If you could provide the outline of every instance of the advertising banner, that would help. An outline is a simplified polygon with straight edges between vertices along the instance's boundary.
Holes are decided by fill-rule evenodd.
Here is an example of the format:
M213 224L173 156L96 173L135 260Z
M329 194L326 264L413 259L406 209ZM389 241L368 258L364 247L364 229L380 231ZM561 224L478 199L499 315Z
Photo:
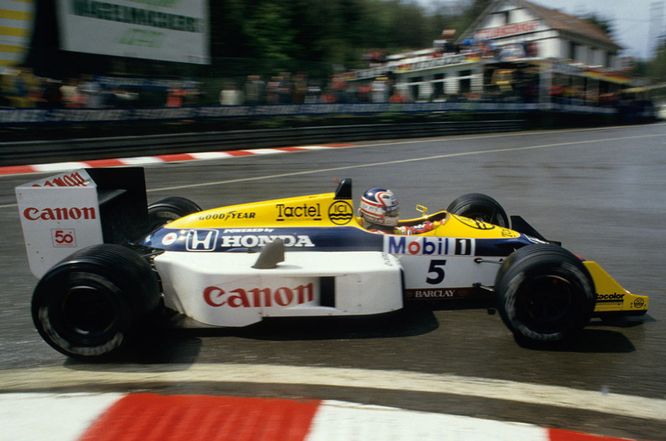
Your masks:
M0 72L3 67L17 65L23 62L31 41L34 19L34 10L35 6L33 0L0 0Z
M208 5L207 0L63 0L57 1L61 41L61 49L69 51L137 58L200 64L209 64L209 32Z

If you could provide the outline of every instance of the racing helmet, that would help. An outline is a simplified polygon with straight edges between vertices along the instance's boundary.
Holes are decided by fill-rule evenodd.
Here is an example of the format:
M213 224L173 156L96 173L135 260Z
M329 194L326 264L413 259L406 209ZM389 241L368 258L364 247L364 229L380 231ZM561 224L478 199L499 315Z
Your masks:
M391 190L383 188L374 187L367 190L361 198L359 213L366 223L375 225L391 227L397 226L399 217L399 202Z

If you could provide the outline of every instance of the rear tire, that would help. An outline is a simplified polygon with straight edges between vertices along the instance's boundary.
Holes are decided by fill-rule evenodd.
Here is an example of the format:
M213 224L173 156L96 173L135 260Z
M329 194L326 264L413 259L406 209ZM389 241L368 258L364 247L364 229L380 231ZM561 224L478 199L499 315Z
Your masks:
M156 202L148 206L148 215L149 231L153 231L157 228L167 223L182 217L203 210L196 203L186 198L180 197L167 197Z
M487 195L479 193L469 193L461 196L454 200L449 206L446 211L450 213L476 220L478 220L505 228L510 228L510 220L502 206L494 199Z
M132 341L141 322L159 309L161 302L159 282L149 263L130 249L115 244L100 244L83 249L58 264L44 275L35 289L32 300L32 314L34 323L39 333L46 342L61 353L76 358L91 360L108 358L124 351Z
M587 270L579 259L567 250L552 244L536 244L525 246L512 253L503 263L496 277L495 289L497 294L498 309L504 322L519 342L538 343L558 342L566 339L582 329L590 320L595 304L595 292L592 280Z

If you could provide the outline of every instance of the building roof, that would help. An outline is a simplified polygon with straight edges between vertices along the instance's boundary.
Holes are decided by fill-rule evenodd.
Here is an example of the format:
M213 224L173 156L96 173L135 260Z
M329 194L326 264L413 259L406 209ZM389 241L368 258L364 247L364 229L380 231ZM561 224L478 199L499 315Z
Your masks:
M518 4L529 10L542 19L553 29L580 36L607 44L618 49L622 48L602 29L596 25L590 22L573 15L567 14L556 9L552 9L541 6L525 0L518 0Z
M536 4L526 0L511 0L514 5L527 9L538 18L542 20L551 28L564 33L581 37L601 43L616 49L623 49L604 30L594 24L579 17L562 12L556 9L547 8ZM507 0L495 0L468 29L462 34L461 38L470 33L490 11L492 11L497 4Z

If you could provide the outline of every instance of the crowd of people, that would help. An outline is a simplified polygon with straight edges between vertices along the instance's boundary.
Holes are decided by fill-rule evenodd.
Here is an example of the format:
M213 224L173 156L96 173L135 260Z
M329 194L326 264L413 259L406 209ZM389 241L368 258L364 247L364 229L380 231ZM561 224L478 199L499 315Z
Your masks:
M76 78L56 79L37 76L29 68L12 68L4 71L0 76L0 108L18 108L22 109L35 108L99 109L110 108L157 107L177 107L199 104L200 94L198 88L192 86L193 82L167 81L162 82L139 79L115 79L111 77L84 75Z
M439 101L459 102L464 101L519 102L531 103L539 101L540 75L530 67L517 68L499 64L495 67L490 65L484 70L483 91L470 89L471 80L455 94L447 94L442 81L418 86L397 83L393 74L388 71L366 81L356 81L347 73L338 73L325 80L311 78L303 72L295 73L285 72L267 77L252 73L244 78L210 79L199 81L169 80L153 80L141 78L83 75L77 78L57 79L40 77L27 68L12 68L0 73L0 108L84 109L171 108L198 106L244 106L322 104L393 103ZM552 103L570 103L603 106L614 105L618 100L617 92L596 90L595 96L583 91L568 78L561 79L556 75L548 92Z
M252 74L243 79L228 79L204 82L169 80L160 81L131 78L120 78L86 75L77 78L57 79L40 77L27 68L6 69L0 76L0 108L71 108L86 109L152 107L177 107L203 105L247 106L266 105L352 103L362 103L396 101L397 94L391 97L390 92L394 89L392 81L387 77L380 77L370 85L358 84L348 81L345 74L335 74L327 80L311 79L304 73L294 74L287 72L268 77ZM214 83L219 84L219 92L215 92ZM399 102L405 102L404 97L400 97Z

